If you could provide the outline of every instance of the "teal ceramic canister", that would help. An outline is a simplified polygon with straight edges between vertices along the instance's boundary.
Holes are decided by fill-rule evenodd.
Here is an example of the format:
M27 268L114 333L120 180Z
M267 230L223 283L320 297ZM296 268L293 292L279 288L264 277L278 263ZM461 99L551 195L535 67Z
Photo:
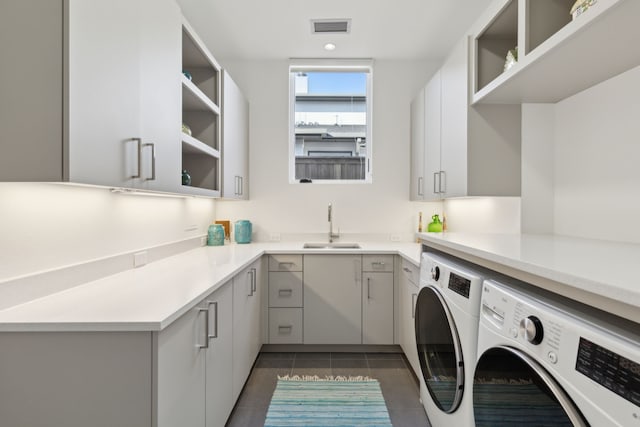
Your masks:
M250 243L251 241L252 229L252 225L250 221L246 220L237 220L234 225L234 233L236 243L243 244Z
M220 246L224 245L225 234L223 226L220 224L213 224L208 227L207 242L207 246Z

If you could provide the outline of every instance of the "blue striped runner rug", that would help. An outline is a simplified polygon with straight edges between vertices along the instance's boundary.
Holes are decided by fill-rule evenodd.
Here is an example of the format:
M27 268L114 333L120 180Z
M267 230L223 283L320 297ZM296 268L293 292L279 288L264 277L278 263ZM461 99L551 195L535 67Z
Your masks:
M388 427L392 426L378 380L365 377L332 377L320 378L316 376L278 377L278 382L269 407L264 427L304 426L309 427L320 427L383 426Z

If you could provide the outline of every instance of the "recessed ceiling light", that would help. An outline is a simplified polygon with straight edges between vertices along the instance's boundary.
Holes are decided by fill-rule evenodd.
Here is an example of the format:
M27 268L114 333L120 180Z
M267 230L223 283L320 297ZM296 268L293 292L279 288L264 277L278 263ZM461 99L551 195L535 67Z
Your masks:
M328 51L332 51L336 49L336 45L332 43L328 43L324 45L324 49Z

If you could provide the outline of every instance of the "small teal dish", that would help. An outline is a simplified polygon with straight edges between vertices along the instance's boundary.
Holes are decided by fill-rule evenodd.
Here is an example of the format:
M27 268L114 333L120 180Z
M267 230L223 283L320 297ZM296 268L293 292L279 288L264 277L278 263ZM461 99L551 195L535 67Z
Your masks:
M207 236L207 246L223 246L224 244L225 235L223 226L219 224L213 224L209 226Z
M246 220L240 220L235 222L234 227L234 234L236 243L242 244L246 244L251 242L252 229L252 225L250 221Z
M182 71L182 72L185 77L189 80L191 81L192 80L192 76L190 72L185 70Z

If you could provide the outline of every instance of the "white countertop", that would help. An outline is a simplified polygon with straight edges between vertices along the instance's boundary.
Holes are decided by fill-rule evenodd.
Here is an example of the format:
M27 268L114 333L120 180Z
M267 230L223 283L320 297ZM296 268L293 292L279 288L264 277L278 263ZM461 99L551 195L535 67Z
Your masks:
M191 250L146 265L142 267L125 271L0 311L0 331L157 331L163 329L254 261L266 253L352 253L373 254L377 253L398 254L419 266L421 247L418 243L382 243L360 242L361 249L302 249L303 244L298 242L280 243L255 243L243 245L232 244L219 247L204 247Z
M419 236L426 245L512 276L569 298L574 299L636 322L640 324L640 245L634 244L548 235L490 234L448 233L420 233Z

